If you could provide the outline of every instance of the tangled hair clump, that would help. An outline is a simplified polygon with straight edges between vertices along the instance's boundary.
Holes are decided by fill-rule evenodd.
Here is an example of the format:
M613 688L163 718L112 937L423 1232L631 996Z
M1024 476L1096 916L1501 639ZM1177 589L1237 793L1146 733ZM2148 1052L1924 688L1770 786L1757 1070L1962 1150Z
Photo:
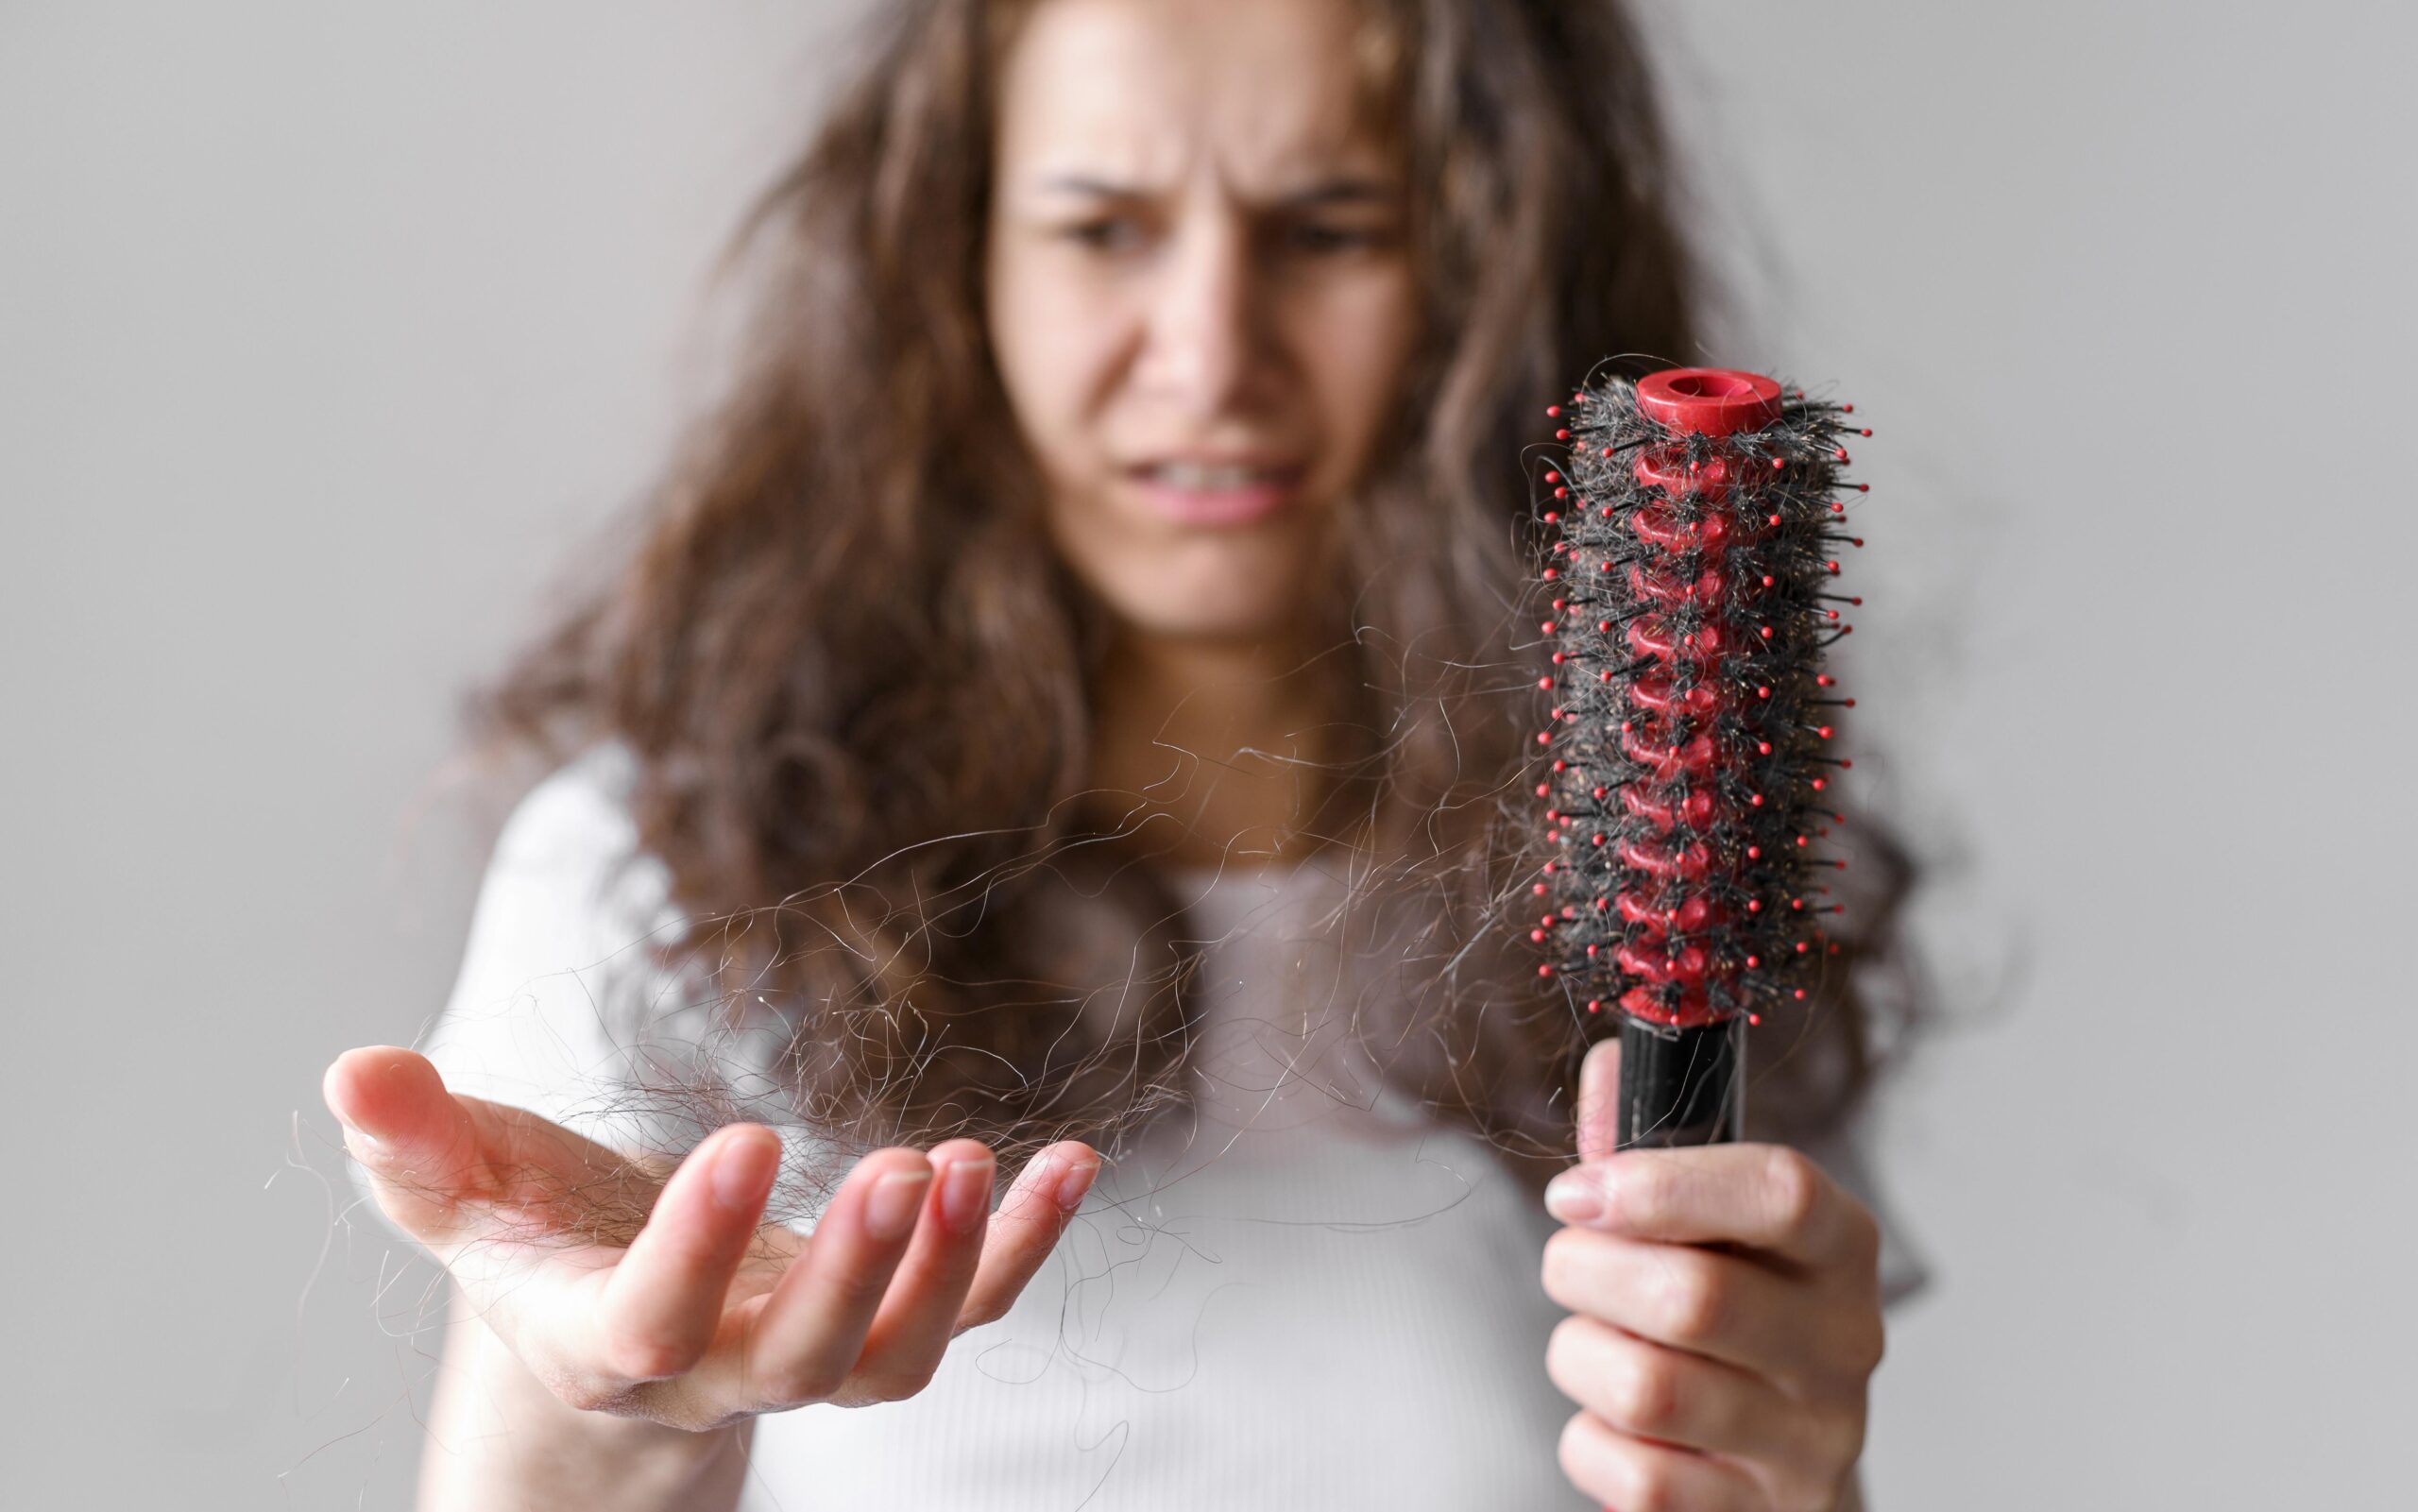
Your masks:
M753 348L652 499L637 549L474 703L477 729L493 745L561 756L610 739L638 758L631 813L690 926L665 953L705 967L734 1014L773 1014L800 1114L861 1145L972 1133L1015 1155L1065 1136L1110 1146L1181 1091L1194 946L1124 795L1098 790L1089 774L1094 682L1110 640L1106 614L1055 557L984 335L981 266L992 160L993 67L1027 4L891 0L872 9L869 52L796 161L755 207L740 245L763 258ZM1605 352L1693 353L1695 280L1674 220L1670 159L1639 38L1611 0L1367 0L1362 64L1405 154L1423 333L1375 473L1347 506L1312 665L1347 736L1300 831L1352 884L1334 923L1399 969L1359 1001L1360 1033L1406 1094L1541 1168L1570 1147L1561 1096L1586 1035L1496 910L1512 868L1531 674L1506 663L1526 575L1522 444L1538 411ZM1825 1006L1838 1045L1804 1108L1841 1108L1868 1073L1862 1005L1850 991ZM1863 920L1886 937L1889 908Z

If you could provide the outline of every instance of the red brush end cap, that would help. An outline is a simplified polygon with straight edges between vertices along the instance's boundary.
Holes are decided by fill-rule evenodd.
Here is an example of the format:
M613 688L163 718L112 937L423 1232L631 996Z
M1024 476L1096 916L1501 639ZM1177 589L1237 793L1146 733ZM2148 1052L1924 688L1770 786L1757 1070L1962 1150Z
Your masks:
M1666 369L1640 380L1635 390L1640 410L1671 432L1716 436L1761 429L1778 420L1781 413L1781 386L1772 378L1739 370L1694 367Z

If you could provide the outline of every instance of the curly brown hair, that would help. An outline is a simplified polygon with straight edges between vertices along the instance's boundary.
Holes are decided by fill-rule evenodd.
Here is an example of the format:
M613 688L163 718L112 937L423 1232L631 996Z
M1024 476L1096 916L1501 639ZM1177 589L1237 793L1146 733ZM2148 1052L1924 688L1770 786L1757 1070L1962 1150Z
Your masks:
M727 1001L775 1014L792 1048L782 1066L803 1117L862 1145L969 1133L1016 1152L1065 1136L1110 1143L1182 1091L1191 943L1149 850L1086 769L1108 617L1055 556L986 341L982 296L996 64L1030 0L890 0L876 8L867 59L741 230L739 248L767 255L745 361L652 499L636 552L473 703L482 736L556 757L610 738L638 756L633 817L690 926L675 949L707 961ZM1347 739L1303 828L1344 859L1352 899L1334 921L1395 969L1358 1004L1363 1042L1385 1046L1386 1078L1436 1114L1490 1137L1528 1176L1569 1155L1565 1089L1592 1028L1536 970L1495 908L1520 866L1515 794L1534 726L1533 682L1510 664L1532 503L1521 458L1540 410L1610 352L1693 359L1700 281L1676 223L1672 161L1640 37L1614 0L1368 0L1360 58L1405 155L1424 332L1378 464L1347 511L1337 592L1304 613L1323 617L1314 665ZM1870 1006L1849 969L1801 1026L1757 1084L1761 1116L1801 1134L1847 1110L1872 1074ZM1849 960L1888 956L1906 867L1882 837Z

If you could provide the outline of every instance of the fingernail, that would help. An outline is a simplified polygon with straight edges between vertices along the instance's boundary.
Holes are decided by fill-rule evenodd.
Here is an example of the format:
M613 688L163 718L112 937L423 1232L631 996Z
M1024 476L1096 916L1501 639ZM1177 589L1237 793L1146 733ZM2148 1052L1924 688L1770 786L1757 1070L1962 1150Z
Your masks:
M1604 1216L1605 1205L1599 1185L1592 1177L1576 1172L1566 1172L1554 1178L1545 1190L1545 1204L1550 1214L1563 1222L1576 1224L1592 1222Z
M730 1139L717 1154L709 1176L714 1199L718 1205L728 1211L752 1210L758 1201L778 1155L778 1147L756 1136Z
M1063 1210L1072 1211L1080 1205L1099 1167L1099 1161L1090 1158L1080 1158L1069 1163L1059 1177L1054 1189L1054 1199Z
M927 1168L887 1172L878 1178L867 1198L864 1211L865 1229L873 1238L887 1242L903 1238L912 1232L931 1173Z
M995 1162L987 1157L952 1162L943 1171L941 1196L942 1216L949 1228L961 1233L970 1232L987 1213Z

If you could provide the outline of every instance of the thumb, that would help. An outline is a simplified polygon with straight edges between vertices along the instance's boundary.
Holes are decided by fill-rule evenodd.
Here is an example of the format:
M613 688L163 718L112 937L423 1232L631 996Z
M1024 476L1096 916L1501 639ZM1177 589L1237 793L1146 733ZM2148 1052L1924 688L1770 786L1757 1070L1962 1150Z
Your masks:
M432 1063L413 1051L388 1046L368 1046L347 1051L325 1071L322 1091L327 1105L344 1126L347 1149L370 1176L381 1205L397 1223L427 1243L448 1227L455 1202L479 1175L481 1141L467 1110L447 1090Z
M1576 1106L1576 1149L1581 1163L1606 1159L1615 1152L1620 1055L1620 1043L1616 1034L1598 1043L1586 1053L1579 1069Z

